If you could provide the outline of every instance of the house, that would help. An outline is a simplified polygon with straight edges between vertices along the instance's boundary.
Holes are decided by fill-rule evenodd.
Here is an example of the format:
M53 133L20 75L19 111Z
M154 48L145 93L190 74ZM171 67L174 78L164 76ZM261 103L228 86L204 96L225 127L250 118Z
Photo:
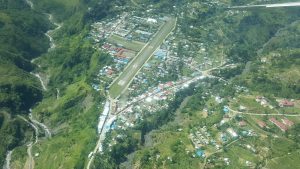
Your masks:
M265 128L266 127L266 123L260 120L256 120L257 124L262 128Z
M124 49L116 49L119 51L114 55L117 57L122 58L126 58L126 55L125 57L124 52L126 52L126 50Z
M288 129L286 125L278 121L274 118L270 118L269 121L276 125L279 129L280 127L280 131L281 130L284 132L288 130L286 129Z
M295 123L286 118L282 118L284 119L281 119L283 123L284 124L288 126L289 127L293 126L294 124Z
M228 128L227 131L233 138L237 138L238 136L238 135L232 128Z
M165 60L167 56L167 51L160 49L158 50L154 53L155 58L162 60Z
M242 112L246 110L246 107L241 105L239 107L239 111L241 111Z
M147 23L156 24L157 22L157 20L152 18L148 18L147 21Z
M229 111L228 107L226 106L225 105L223 109L224 113L228 113Z
M292 102L286 99L285 99L279 102L279 104L280 107L293 107L294 106L294 102Z
M220 137L222 142L227 142L228 140L227 135L225 133L221 133Z
M258 96L257 98L256 96L256 102L260 103L262 106L266 107L268 104L267 100L262 96Z
M239 124L239 126L243 127L246 126L246 122L244 121L240 121Z
M199 157L205 157L205 154L203 150L199 149L197 149L196 152L196 156Z
M111 75L115 72L111 69L108 69L107 72L108 75Z

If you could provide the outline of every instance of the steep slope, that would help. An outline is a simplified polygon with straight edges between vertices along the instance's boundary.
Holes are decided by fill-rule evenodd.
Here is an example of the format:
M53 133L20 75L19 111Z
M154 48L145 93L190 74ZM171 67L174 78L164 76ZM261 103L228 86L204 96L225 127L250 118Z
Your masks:
M48 39L44 34L50 27L50 25L43 14L34 12L30 8L24 1L18 0L13 0L9 1L1 1L0 6L0 77L0 113L1 119L0 128L1 141L0 150L0 165L3 164L7 150L11 149L16 146L21 145L24 140L27 131L32 132L21 119L16 119L16 115L28 113L29 108L33 106L38 101L42 99L42 89L38 79L37 79L29 73L36 67L29 61L42 53L47 51L48 46Z

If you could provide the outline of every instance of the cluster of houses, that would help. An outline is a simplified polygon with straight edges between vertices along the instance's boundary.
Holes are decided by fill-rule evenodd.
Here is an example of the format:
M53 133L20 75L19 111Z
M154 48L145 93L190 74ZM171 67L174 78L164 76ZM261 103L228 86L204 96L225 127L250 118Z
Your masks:
M108 38L112 35L115 35L123 38L129 41L137 41L144 42L144 43L148 42L154 33L158 30L160 25L164 22L164 19L162 18L139 17L125 12L115 18L102 21L92 24L93 31L92 29L91 34L91 35L95 42L101 42L101 40L104 40Z
M124 14L115 18L93 23L91 26L93 28L90 33L90 37L97 43L101 41L102 40L106 39L119 29L119 25L120 25L125 22L125 18L129 15L126 13L124 13Z
M282 107L294 107L295 103L294 104L294 100L283 99L281 100L277 100L279 106Z
M293 122L286 118L281 118L281 120L282 122L279 121L275 118L273 117L269 119L269 121L278 127L281 131L285 132L291 127L294 125L294 122Z
M294 125L294 122L286 118L287 117L280 118L280 122L278 119L279 118L271 117L273 118L269 118L269 122L270 122L280 129L281 131L285 132ZM257 119L256 121L257 125L261 128L269 128L269 127L266 122Z
M162 20L158 18L157 19L151 18L143 18L131 15L127 13L123 13L115 18L101 21L95 23L91 25L93 29L91 31L89 36L95 43L94 48L107 52L113 59L113 64L105 66L99 71L97 80L110 82L112 78L122 70L130 61L137 53L138 51L133 50L125 48L121 43L109 43L107 40L113 36L118 36L129 43L133 40L141 39L143 42L147 42L151 38L152 34L156 32L161 24ZM164 59L166 58L166 51L158 51L155 55L157 58ZM95 90L99 91L100 87L96 83L91 85ZM150 30L152 32L146 32Z
M197 149L198 149L207 145L211 143L211 142L215 142L215 141L211 139L211 134L207 131L207 127L205 126L201 128L196 128L198 129L194 132L190 133L189 137L191 140L196 150Z
M164 21L160 18L140 17L131 15L127 15L125 19L126 21L120 24L118 28L115 32L115 34L128 40L133 40L143 42L145 43L149 41L153 34L157 31L159 27Z

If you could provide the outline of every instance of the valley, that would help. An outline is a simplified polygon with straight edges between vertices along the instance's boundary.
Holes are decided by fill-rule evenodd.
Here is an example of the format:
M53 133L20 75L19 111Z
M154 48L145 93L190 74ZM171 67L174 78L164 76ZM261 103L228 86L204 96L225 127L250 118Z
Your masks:
M299 40L299 2L278 1L192 0L185 1L149 0L119 1L99 0L80 1L74 0L12 0L0 4L0 54L1 60L0 77L0 130L1 154L0 163L4 169L43 169L64 168L85 169L143 168L192 168L298 168L299 149L300 113Z

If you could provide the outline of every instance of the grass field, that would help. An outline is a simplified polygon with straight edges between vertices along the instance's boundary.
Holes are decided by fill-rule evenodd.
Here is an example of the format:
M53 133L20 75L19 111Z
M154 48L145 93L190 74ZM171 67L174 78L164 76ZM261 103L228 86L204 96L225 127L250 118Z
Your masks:
M108 38L108 42L118 45L122 45L123 47L128 49L131 50L138 52L142 49L145 44L145 43L140 42L136 41L129 41L117 35L113 35Z
M129 64L122 73L114 82L110 87L109 93L112 98L118 98L126 89L129 85L134 77L138 72L141 68L153 54L158 47L162 44L165 39L174 28L176 24L176 19L174 18L169 18L166 22L161 28L154 36L150 42L145 46Z
M278 169L287 169L296 168L300 168L300 160L299 162L300 156L300 152L298 151L297 151L281 157L272 159L268 162L267 168Z

